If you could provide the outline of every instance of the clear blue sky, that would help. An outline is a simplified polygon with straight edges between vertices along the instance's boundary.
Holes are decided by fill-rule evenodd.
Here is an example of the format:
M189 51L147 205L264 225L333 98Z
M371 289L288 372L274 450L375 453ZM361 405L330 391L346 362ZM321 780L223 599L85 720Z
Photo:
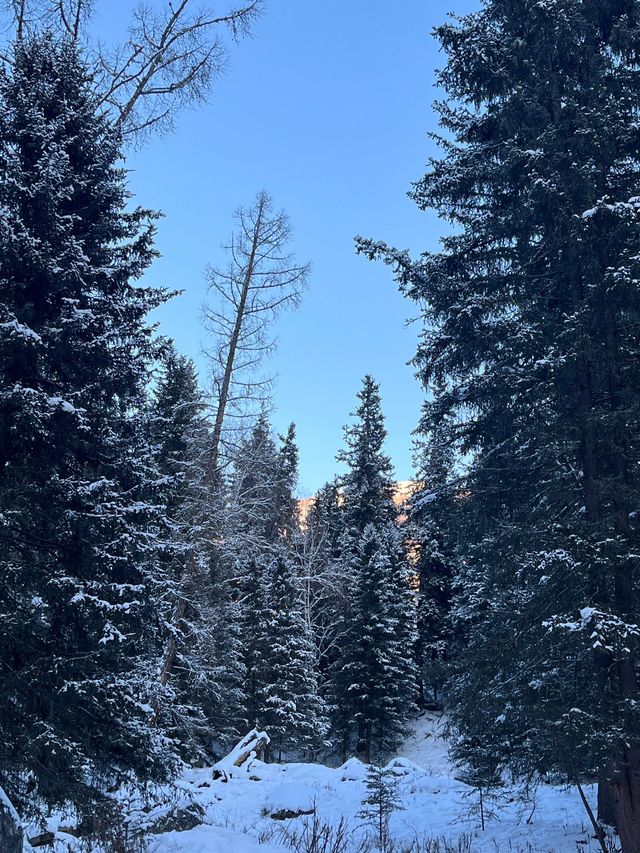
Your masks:
M256 23L254 37L232 49L228 72L217 85L208 105L180 116L173 136L152 142L130 157L131 187L140 203L166 213L159 225L158 246L163 256L154 266L149 280L186 291L158 314L163 332L174 338L179 349L196 359L204 383L207 371L199 309L206 295L203 271L207 261L221 261L220 245L231 231L233 210L240 204L249 204L263 187L289 215L294 228L294 247L300 259L312 261L313 270L305 302L296 314L282 317L278 323L279 348L271 363L278 376L274 425L281 432L292 419L297 424L301 456L300 494L310 494L340 469L334 459L363 374L370 372L380 383L389 436L387 446L400 480L411 476L411 432L417 423L423 394L407 362L414 352L418 327L404 325L416 309L396 292L390 269L355 255L352 238L360 233L415 252L434 247L445 226L430 214L422 214L405 195L412 181L423 175L428 155L435 150L426 133L437 126L431 106L436 95L434 69L444 62L430 31L452 11L463 14L478 4L470 0L406 0L399 4L381 0L266 0L266 14ZM124 25L132 2L117 0L109 5L109 29Z

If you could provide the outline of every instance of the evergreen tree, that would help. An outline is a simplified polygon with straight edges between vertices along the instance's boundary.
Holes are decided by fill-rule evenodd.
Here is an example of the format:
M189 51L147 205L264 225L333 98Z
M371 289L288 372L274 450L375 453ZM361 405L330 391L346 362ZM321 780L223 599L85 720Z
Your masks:
M389 523L383 529L368 525L360 538L352 562L353 585L350 616L336 683L347 694L351 720L355 723L357 731L356 751L370 761L373 753L382 755L395 749L406 732L406 724L416 709L414 702L417 689L412 648L415 641L415 605L409 583L409 575L399 532Z
M207 758L212 741L223 746L240 735L238 724L244 699L242 687L244 672L241 662L239 626L233 615L232 587L215 538L221 515L221 485L209 477L210 432L205 416L205 401L199 388L194 364L170 346L165 356L163 373L156 388L152 431L160 470L164 476L171 530L171 536L164 550L167 580L165 585L155 590L158 612L162 613L167 634L175 643L175 663L157 702L157 713L165 726L182 746L182 751L190 758ZM182 618L176 623L174 615L180 602L184 605Z
M346 612L348 595L346 569L343 558L344 515L339 481L333 480L319 489L307 516L303 540L303 555L308 587L308 620L312 630L317 651L322 685L328 680L331 668L337 658L344 634L341 616Z
M278 453L278 468L276 478L278 513L277 527L280 534L291 542L300 531L298 504L295 496L298 474L299 453L296 441L296 429L295 424L291 423L285 436L280 436L280 447Z
M3 687L0 698L1 785L18 804L38 795L50 803L84 799L121 769L154 776L165 771L173 753L161 730L150 727L148 672L156 661L158 629L149 591L161 574L158 548L166 530L165 510L154 496L159 477L146 436L146 388L159 347L147 322L148 312L166 300L166 293L134 284L154 257L152 214L139 208L128 213L124 171L118 167L118 141L98 112L86 71L74 47L45 35L24 40L15 46L11 70L0 72L0 291L0 657Z
M231 503L227 522L228 534L227 549L237 549L239 554L272 553L281 533L279 524L286 505L291 498L283 482L281 464L282 460L272 433L267 414L262 412L246 440L240 444L235 456L231 488Z
M178 353L174 345L170 343L163 357L163 370L154 392L152 434L159 465L167 477L173 477L172 488L175 494L171 504L178 504L183 497L186 490L190 460L193 454L192 444L195 433L202 427L205 405L202 393L199 388L195 365L192 360Z
M345 527L361 534L368 524L377 524L396 518L396 513L393 498L393 471L390 459L383 451L386 434L380 399L379 386L370 375L366 375L357 396L360 403L354 413L355 423L345 428L345 449L338 454L337 459L348 466L348 473L340 479L343 491Z
M240 591L238 605L242 642L242 658L246 674L244 714L249 727L259 728L263 725L264 709L264 688L268 680L268 664L270 649L270 630L268 606L268 590L269 580L263 558L256 556L239 565L238 572Z
M446 676L446 667L451 639L450 616L453 578L455 565L453 518L457 514L450 481L452 460L445 436L438 432L418 448L419 478L421 486L411 497L408 504L408 517L405 527L408 552L411 556L411 568L417 579L417 639L415 647L419 689L419 703L423 706L431 702L437 702Z
M326 731L325 711L318 690L316 653L304 607L297 555L295 549L298 528L297 505L293 495L297 479L298 452L295 442L295 429L292 424L278 449L272 436L268 420L263 413L240 451L236 465L237 505L232 518L232 534L236 543L238 581L241 589L240 614L244 664L246 668L246 712L250 724L266 728L271 738L272 747L279 751L295 749L310 750L319 746Z
M456 613L470 643L451 686L468 761L477 742L492 746L498 764L521 773L555 773L570 782L600 778L600 791L614 794L616 822L625 853L640 850L640 770L638 648L634 626L638 621L638 469L640 429L638 215L640 140L635 129L639 98L640 18L636 0L609 2L486 0L479 11L441 26L436 32L449 58L440 78L449 100L440 105L444 155L412 192L420 208L435 208L457 226L440 251L425 254L417 261L382 244L360 243L361 250L394 264L403 291L426 307L427 327L416 359L424 382L436 391L423 425L431 429L450 419L450 444L471 459L469 508L480 524L470 525Z
M278 750L279 758L283 750L303 750L308 753L321 746L327 731L326 712L318 691L317 660L312 638L304 615L301 590L293 561L281 553L270 568L270 578L268 594L267 629L269 649L266 659L266 675L262 690L262 708L261 719L271 738L271 747Z
M389 834L389 820L394 811L404 810L398 788L398 779L390 768L370 764L367 769L366 786L366 795L362 802L363 807L355 816L371 824L376 830L378 849L383 853L391 849Z
M326 690L331 704L333 729L341 736L343 756L350 747L355 733L357 751L370 758L372 747L381 751L394 748L406 721L414 710L415 666L410 651L415 641L415 612L408 581L408 568L399 532L396 528L397 511L393 501L393 471L390 460L383 450L386 435L378 384L369 376L365 376L358 397L360 404L355 412L356 422L345 429L346 448L337 457L350 467L341 480L339 508L342 525L338 558L334 564L339 583L335 585L332 656ZM406 644L401 648L390 635L395 631L398 642Z

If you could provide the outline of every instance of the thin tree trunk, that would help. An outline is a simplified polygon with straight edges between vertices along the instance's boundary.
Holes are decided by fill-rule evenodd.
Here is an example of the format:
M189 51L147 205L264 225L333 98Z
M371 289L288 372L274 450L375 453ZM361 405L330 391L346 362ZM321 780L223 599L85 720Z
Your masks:
M594 832L603 853L608 853L605 841L604 833L598 822L579 782L575 782L582 802L594 830Z
M255 268L257 250L259 245L264 205L264 199L260 197L257 217L253 233L251 251L243 281L242 289L225 364L222 384L215 417L211 445L211 451L208 464L210 478L216 478L222 432L239 340L245 316L245 312L249 290Z

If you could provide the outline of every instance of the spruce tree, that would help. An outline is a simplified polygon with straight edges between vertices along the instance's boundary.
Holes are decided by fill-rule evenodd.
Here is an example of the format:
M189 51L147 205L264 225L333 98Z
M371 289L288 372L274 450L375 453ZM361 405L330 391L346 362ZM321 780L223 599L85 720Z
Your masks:
M171 530L163 552L166 581L155 590L158 612L162 614L167 637L175 641L175 664L156 702L157 716L180 745L187 758L208 759L212 742L223 748L241 734L238 726L244 699L242 687L244 672L241 661L239 627L232 598L232 587L215 537L221 518L221 483L209 478L210 431L206 417L206 406L193 363L170 346L164 358L164 369L156 387L152 421L152 433L159 467L163 478ZM184 605L183 617L176 624L175 613L180 602Z
M424 422L430 429L450 420L450 443L471 463L469 510L480 523L469 525L456 612L470 642L451 688L468 761L476 743L491 744L498 764L524 774L554 773L572 783L599 778L600 790L614 793L616 822L625 853L640 850L640 721L638 714L638 535L637 516L640 419L638 260L639 138L637 132L640 19L636 0L609 2L486 0L479 11L441 26L436 33L448 57L439 79L448 99L439 106L444 154L412 191L421 209L434 208L456 226L440 250L413 261L405 253L363 241L359 249L394 265L403 291L425 307L427 324L416 362L424 381L435 393Z
M409 573L399 533L390 523L384 529L368 525L359 540L351 564L353 580L350 616L337 678L339 686L346 692L351 719L356 727L356 751L370 763L373 755L380 756L395 750L406 731L407 722L416 711L415 700L417 687L412 649L416 639L415 626L415 605L409 583Z
M293 560L283 553L276 558L269 572L268 605L266 613L267 622L268 650L264 683L262 687L262 710L261 717L271 739L271 748L278 751L279 759L283 751L302 751L308 754L316 750L323 744L327 729L326 712L318 691L317 658L311 635L304 615L301 589Z
M454 570L456 566L454 518L458 513L451 480L452 456L446 443L446 437L440 432L418 446L417 453L420 486L408 501L408 516L404 529L408 551L411 556L411 569L417 580L417 637L415 649L419 689L418 701L423 707L432 702L437 703L446 677L446 667L452 637L450 616Z
M296 425L292 423L288 428L286 435L280 437L280 447L278 451L278 464L276 478L278 520L277 525L279 533L291 542L299 532L299 518L298 505L295 494L298 476L299 453L296 440Z
M396 518L396 512L393 502L393 470L390 459L384 452L383 447L387 435L382 412L379 386L369 374L363 378L361 390L356 394L360 403L353 414L356 420L352 425L345 427L345 449L338 454L337 459L348 466L348 471L341 479L343 494L345 527L361 534L368 524L377 524Z
M239 591L238 608L242 642L242 661L246 673L245 686L244 716L249 727L258 729L263 725L264 713L264 688L268 681L268 664L270 649L270 630L268 606L268 593L269 579L263 555L257 555L237 565Z
M16 44L10 70L0 72L0 292L0 657L3 687L0 697L1 785L17 803L40 796L50 803L85 800L121 770L148 776L164 772L173 754L160 729L150 728L149 677L157 657L157 625L150 592L160 572L158 551L167 528L163 509L155 495L159 475L146 436L146 394L151 364L160 354L146 315L167 299L164 292L135 283L153 259L153 214L138 208L129 211L124 171L119 167L118 139L98 112L89 77L74 47L44 34Z
M344 628L341 616L346 610L347 584L345 565L343 559L344 518L340 485L337 479L322 486L314 499L306 519L303 540L303 553L308 580L309 618L317 650L322 684L327 682L332 666L338 655Z
M272 553L281 533L279 525L288 500L285 485L282 480L281 460L267 415L263 412L258 418L249 435L239 446L235 454L231 482L230 508L227 514L227 550L236 549L238 554Z
M230 520L230 534L237 557L236 575L240 590L239 607L244 663L246 670L246 713L249 724L266 728L271 738L271 746L279 752L295 749L307 751L319 747L326 732L325 710L319 695L317 672L317 658L309 623L305 613L297 547L298 517L294 491L296 485L298 452L295 442L295 429L292 424L278 448L273 438L267 416L262 414L240 451L235 467L236 505Z
M366 786L366 794L362 802L362 809L357 813L356 817L372 825L377 836L377 849L383 853L392 849L389 833L389 820L394 811L403 810L402 800L398 790L399 782L398 778L390 768L370 764L367 769Z
M383 751L395 747L406 721L414 710L415 665L411 652L415 638L415 611L409 587L406 557L396 525L398 513L393 501L393 471L390 459L384 452L386 433L378 384L368 374L363 380L353 424L345 428L345 448L337 457L349 466L341 481L340 504L342 526L339 549L339 583L336 587L333 652L327 685L334 730L341 736L343 757L353 744L369 761L372 749ZM390 637L393 630L404 647L401 652Z

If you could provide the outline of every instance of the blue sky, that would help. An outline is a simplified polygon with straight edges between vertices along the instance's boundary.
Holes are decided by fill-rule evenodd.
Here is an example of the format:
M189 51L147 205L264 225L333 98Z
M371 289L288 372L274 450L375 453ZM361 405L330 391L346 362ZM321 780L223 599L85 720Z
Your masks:
M264 188L290 216L298 258L313 262L309 290L299 312L282 317L278 324L279 348L270 365L278 376L273 422L281 432L292 419L297 424L301 456L300 495L310 494L341 468L334 459L363 374L369 372L379 381L389 435L387 447L401 480L411 476L411 433L418 419L423 394L407 362L415 351L418 325L405 326L416 308L398 295L388 268L355 255L352 238L359 233L415 252L434 247L445 226L430 214L421 213L405 195L411 183L424 173L426 160L435 149L426 134L437 127L431 105L436 95L434 70L444 61L430 32L452 9L463 14L475 5L471 0L409 0L397 4L382 0L267 0L265 15L256 23L254 37L232 48L228 70L205 106L180 116L173 136L153 141L129 158L130 183L139 203L164 211L157 242L163 257L156 262L148 280L186 291L158 314L162 331L174 338L179 349L196 360L204 384L208 369L201 348L205 340L199 313L206 294L204 266L222 260L220 245L230 234L234 209L251 203L257 191ZM118 0L109 5L109 28L125 27L130 1Z

